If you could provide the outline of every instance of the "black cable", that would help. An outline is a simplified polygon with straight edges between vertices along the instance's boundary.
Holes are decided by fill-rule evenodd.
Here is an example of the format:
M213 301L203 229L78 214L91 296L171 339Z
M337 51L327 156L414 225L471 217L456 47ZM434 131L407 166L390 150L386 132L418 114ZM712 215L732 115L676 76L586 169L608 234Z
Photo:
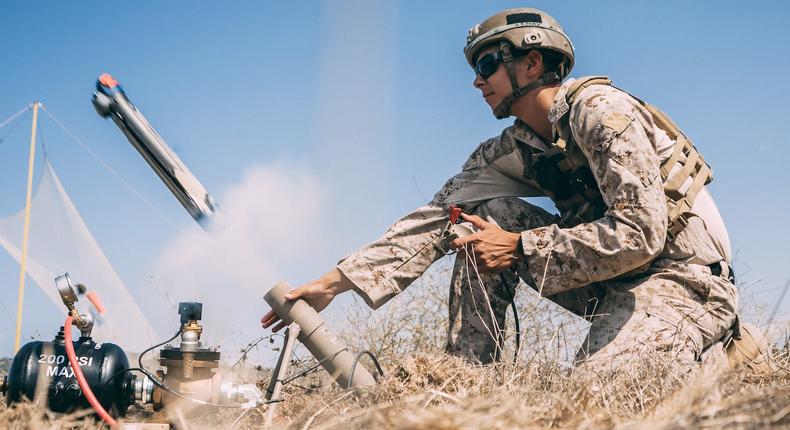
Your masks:
M201 405L222 408L231 408L236 409L241 408L242 405L226 405L204 401L186 396L168 387L161 382L155 380L155 378L152 378L155 384L158 382L161 388L165 390L171 394L182 399L196 403ZM151 378L151 374L147 374L150 378ZM263 402L265 404L269 402Z
M306 376L311 372L317 369L321 366L323 362L334 359L337 355L344 351L348 350L347 348L343 348L331 356L323 359L317 362L317 364L287 379L282 381L283 386L298 378Z
M170 342L180 335L183 329L179 326L179 330L169 339L158 344L152 346L142 352L138 357L139 371L145 375L158 387L177 397L203 405L224 408L238 408L242 405L225 405L214 403L188 397L168 387L165 383L161 381L153 374L144 367L142 363L142 359L145 354L154 349L162 346Z
M348 387L346 388L351 388L355 371L358 363L363 356L366 355L370 357L376 367L380 377L384 377L384 373L381 367L379 362L374 354L368 350L363 350L356 355L351 367L349 375Z
M510 303L513 313L514 318L515 338L515 344L514 363L517 362L520 349L521 337L520 324L519 317L515 300L515 293L511 297Z
M142 359L144 355L154 349L162 346L172 341L182 333L182 327L179 327L178 331L169 339L158 344L152 346L142 352L138 357L138 365L144 372L147 372L144 367L142 363Z

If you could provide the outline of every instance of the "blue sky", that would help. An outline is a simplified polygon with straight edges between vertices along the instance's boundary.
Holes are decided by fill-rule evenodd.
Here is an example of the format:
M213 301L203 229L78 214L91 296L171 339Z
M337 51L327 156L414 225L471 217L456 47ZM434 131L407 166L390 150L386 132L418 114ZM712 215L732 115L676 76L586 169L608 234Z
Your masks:
M455 172L478 143L510 124L496 120L471 84L473 76L462 54L467 28L499 10L524 4L509 2L303 2L297 7L287 2L51 2L3 2L0 6L0 121L34 99L44 101L45 106L179 227L164 223L45 117L40 126L48 156L90 228L129 289L141 295L163 251L184 229L194 228L190 218L113 125L97 117L89 101L95 80L102 71L114 74L135 103L215 197L242 181L246 172L259 166L279 166L279 170L309 177L323 188L317 226L283 225L283 229L319 229L302 255L271 257L279 274L298 285L327 271L339 257L376 238L395 218L426 201ZM789 8L782 2L761 2L757 5L729 2L535 2L561 22L575 44L577 59L572 76L607 74L620 86L661 107L691 136L714 169L715 178L710 188L727 223L736 257L735 268L757 300L772 303L789 276L785 251L790 235L783 223L790 208L787 103L790 85L782 74L790 65L784 26ZM30 115L0 132L0 217L23 208ZM0 304L14 316L18 269L9 258L0 258ZM60 321L52 321L33 286L26 311L31 330L52 331ZM0 356L11 352L10 318L1 315ZM790 298L781 307L787 314Z

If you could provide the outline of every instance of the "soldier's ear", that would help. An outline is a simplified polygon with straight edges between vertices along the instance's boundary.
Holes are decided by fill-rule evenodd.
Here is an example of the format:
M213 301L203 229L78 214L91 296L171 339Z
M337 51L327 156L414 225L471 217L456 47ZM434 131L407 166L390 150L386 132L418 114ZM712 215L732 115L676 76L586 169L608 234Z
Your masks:
M531 74L537 74L539 70L543 63L542 55L539 50L533 49L528 52L525 59L527 70Z

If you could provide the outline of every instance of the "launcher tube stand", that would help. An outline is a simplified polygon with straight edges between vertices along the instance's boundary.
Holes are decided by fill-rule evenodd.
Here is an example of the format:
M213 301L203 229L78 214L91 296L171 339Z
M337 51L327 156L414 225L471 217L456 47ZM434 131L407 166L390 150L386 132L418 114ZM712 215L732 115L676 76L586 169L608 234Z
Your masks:
M349 384L350 373L354 360L354 354L326 327L326 322L315 310L302 300L287 301L284 296L292 290L287 282L280 282L267 292L264 299L272 308L277 315L288 325L295 323L301 328L298 339L341 387L353 387L370 386L375 384L375 378L361 365L357 364L353 377L353 381Z
M281 352L276 365L273 371L271 379L266 392L266 400L278 399L280 394L282 383L286 376L288 371L289 365L293 351L300 329L297 324L291 324L286 330Z
M266 394L266 400L269 401L273 399L278 401L281 397L281 390L286 376L288 372L289 365L300 329L297 324L291 324L286 330L283 345L277 364L273 372ZM269 404L266 416L265 428L271 428L273 423L278 403L274 402Z

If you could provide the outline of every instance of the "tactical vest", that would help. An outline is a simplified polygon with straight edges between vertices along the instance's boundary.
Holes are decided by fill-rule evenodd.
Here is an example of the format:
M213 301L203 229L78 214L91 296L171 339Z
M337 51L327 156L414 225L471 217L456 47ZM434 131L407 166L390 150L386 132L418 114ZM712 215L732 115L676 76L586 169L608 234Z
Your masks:
M559 137L546 152L532 154L531 162L536 180L542 188L550 193L561 214L561 226L571 226L600 219L607 209L586 157L573 140L569 121L570 111L579 94L590 85L606 85L614 87L608 77L592 76L578 79L571 84L565 96L569 109L558 121ZM691 209L698 194L712 179L712 171L692 142L667 115L654 106L631 95L651 114L654 122L675 144L671 156L661 164L660 170L668 211L668 236L671 240L687 226Z

